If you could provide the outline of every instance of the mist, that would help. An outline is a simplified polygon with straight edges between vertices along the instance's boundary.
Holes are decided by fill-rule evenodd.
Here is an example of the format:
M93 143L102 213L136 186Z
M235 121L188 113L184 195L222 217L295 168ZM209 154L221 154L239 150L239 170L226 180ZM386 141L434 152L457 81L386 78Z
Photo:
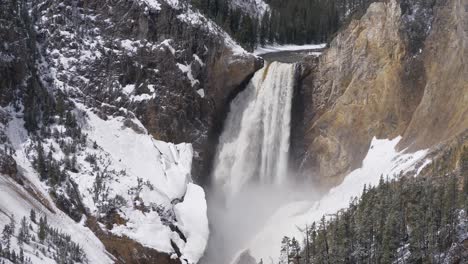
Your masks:
M282 206L292 202L305 200L309 201L316 200L320 193L314 188L312 182L295 182L296 177L293 175L288 175L290 181L281 185L276 184L252 183L246 185L236 194L226 198L226 193L214 188L207 190L208 210L208 215L210 222L210 237L205 255L200 262L203 264L230 264L240 253L248 248L250 242L268 221L273 214ZM278 252L281 246L278 243Z

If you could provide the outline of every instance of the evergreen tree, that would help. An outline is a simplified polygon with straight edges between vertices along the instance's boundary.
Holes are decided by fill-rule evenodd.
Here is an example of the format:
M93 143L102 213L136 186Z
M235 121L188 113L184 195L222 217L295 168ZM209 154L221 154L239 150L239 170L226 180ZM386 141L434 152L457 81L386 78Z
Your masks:
M29 225L26 219L26 217L23 217L21 221L21 223L18 236L18 240L20 244L27 243L29 243L30 238Z
M11 228L11 224L10 226L9 224L5 226L2 232L2 239L4 242L6 246L6 249L9 250L11 243L10 245L10 240L13 233L13 230Z
M460 195L461 201L461 203L466 212L468 212L468 147L464 145L460 159L460 172L463 177L463 189L461 197Z
M24 263L25 261L24 252L22 247L20 248L20 252L19 259L20 263Z
M34 209L31 209L30 214L30 218L31 222L36 223L36 213Z
M46 239L47 235L47 219L45 216L40 218L39 225L38 237L41 242L42 242Z
M281 242L281 249L280 260L280 264L289 264L290 262L290 246L291 240L289 237L285 236L284 236Z
M269 17L269 13L265 13L262 17L260 24L259 37L259 43L261 46L265 46L267 43L269 31L269 23L270 21Z
M36 146L36 148L37 156L34 163L35 167L41 178L41 180L46 180L48 175L47 174L47 167L44 155L44 150L41 142L39 140Z
M466 201L465 190L460 183L466 178L465 174L456 167L462 162L452 162L453 157L459 152L453 151L441 160L436 160L431 173L438 176L432 177L406 178L401 174L399 179L390 181L382 176L378 187L365 187L360 198L352 200L348 209L339 212L327 221L323 217L318 228L313 225L304 231L306 249L302 249L301 256L305 256L303 263L418 263L443 263L449 258L460 258L463 264L463 256L458 255L454 248L463 248L458 231L467 221L466 214L462 210Z
M299 263L301 256L301 248L299 242L293 237L290 242L289 249L289 259L295 264L299 264Z

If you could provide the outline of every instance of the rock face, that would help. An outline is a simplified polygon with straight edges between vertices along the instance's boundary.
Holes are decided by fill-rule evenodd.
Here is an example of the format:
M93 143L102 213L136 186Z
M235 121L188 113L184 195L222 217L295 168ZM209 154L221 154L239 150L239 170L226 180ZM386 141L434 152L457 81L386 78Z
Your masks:
M5 42L17 43L16 39L26 39L26 43L20 42L23 47L5 46L1 58L7 63L0 67L2 77L2 102L10 102L14 96L19 96L12 91L22 91L32 86L42 93L43 86L56 86L75 97L84 98L83 102L90 106L100 108L108 115L117 114L122 107L134 112L156 139L177 143L192 142L197 153L194 164L194 173L200 176L210 130L213 126L218 114L223 112L229 96L261 66L261 60L244 51L220 28L191 8L186 1L155 1L155 6L143 1L64 1L60 3L45 0L32 3L20 0L18 5L25 5L24 11L31 7L32 15L20 14L11 20L16 22L2 28ZM37 108L41 107L44 96L36 96ZM41 82L36 75L47 75ZM28 33L33 36L27 39ZM23 79L29 80L24 84Z
M423 96L404 135L404 140L400 147L410 146L414 148L426 148L450 138L465 131L468 126L468 67L467 63L468 55L468 0L455 0L453 1L441 1L436 5L432 29L425 43L425 47L422 53L426 79Z
M144 1L87 1L82 4L83 15L73 10L79 10L71 1L57 5L45 0L40 6L49 8L40 12L43 17L50 17L58 13L68 13L70 18L57 21L50 19L40 20L41 32L47 40L44 51L61 59L50 63L60 69L70 70L71 74L58 76L66 85L76 87L93 101L94 106L106 104L109 114L123 107L132 110L156 139L177 143L184 142L192 142L197 153L194 164L194 172L200 174L209 133L217 114L222 111L229 94L261 66L261 62L235 44L229 36L213 23L191 9L186 1L171 2L159 1L157 6L153 6ZM83 54L86 49L91 49L91 54ZM72 60L73 56L81 58L78 62Z
M430 147L454 136L467 129L467 110L468 102L467 69L463 62L466 57L467 20L466 0L438 1L404 1L389 0L371 4L366 13L358 20L351 21L347 28L341 31L332 42L329 49L316 61L302 63L302 74L299 85L305 97L303 122L305 143L294 151L299 158L302 172L307 175L321 175L315 178L325 185L333 185L339 183L345 174L360 166L373 137L382 138L391 138L401 135L405 136L399 148L411 146L415 149Z

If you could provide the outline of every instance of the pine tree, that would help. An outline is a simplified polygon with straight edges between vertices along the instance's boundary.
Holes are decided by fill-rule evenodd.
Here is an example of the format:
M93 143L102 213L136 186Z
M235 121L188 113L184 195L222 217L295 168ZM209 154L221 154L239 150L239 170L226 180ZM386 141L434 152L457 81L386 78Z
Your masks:
M34 209L31 209L30 214L30 218L31 222L36 223L36 213Z
M463 148L461 157L460 162L460 171L463 178L463 192L461 196L462 197L464 197L464 201L462 201L462 205L467 213L468 211L468 147L464 146Z
M19 259L20 263L24 263L25 261L24 252L22 247L20 248L20 252Z
M280 260L280 264L290 264L290 246L291 240L289 237L285 236L284 236L281 242L281 251Z
M2 232L2 239L4 242L6 246L6 249L9 250L11 243L10 245L10 240L13 233L13 230L12 230L10 225L9 224L5 226Z
M270 24L269 26L270 21L269 14L267 11L262 17L260 25L259 36L259 43L261 46L265 46L268 40L269 31Z
M28 223L26 219L26 217L23 217L21 221L20 229L19 231L18 238L18 242L21 244L25 243L28 244L30 240L29 224Z
M47 235L47 219L45 216L40 218L39 225L38 237L41 242L42 242L46 239Z
M300 258L301 249L298 241L293 237L290 242L289 251L289 260L290 260L295 264L299 264Z
M11 261L14 263L16 263L17 255L16 257L16 253L13 249L12 252L10 254Z
M35 163L35 167L39 174L41 178L41 180L46 180L48 175L47 174L47 167L46 162L44 156L44 150L41 142L39 140L36 147L37 156L34 163Z

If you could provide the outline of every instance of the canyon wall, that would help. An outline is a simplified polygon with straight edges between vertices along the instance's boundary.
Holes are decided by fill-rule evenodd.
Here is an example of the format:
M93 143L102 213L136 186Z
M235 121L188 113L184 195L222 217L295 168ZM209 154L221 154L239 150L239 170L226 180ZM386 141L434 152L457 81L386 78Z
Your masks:
M293 137L294 157L302 174L313 178L324 185L330 186L339 183L348 172L360 166L373 138L390 138L404 136L399 145L400 150L409 147L413 150L431 147L450 139L468 129L468 86L466 60L467 56L468 2L464 0L436 1L405 1L390 0L373 3L361 18L350 22L348 26L339 32L322 56L302 63L299 79L299 88L303 97L303 118L296 126L302 133L303 143Z

